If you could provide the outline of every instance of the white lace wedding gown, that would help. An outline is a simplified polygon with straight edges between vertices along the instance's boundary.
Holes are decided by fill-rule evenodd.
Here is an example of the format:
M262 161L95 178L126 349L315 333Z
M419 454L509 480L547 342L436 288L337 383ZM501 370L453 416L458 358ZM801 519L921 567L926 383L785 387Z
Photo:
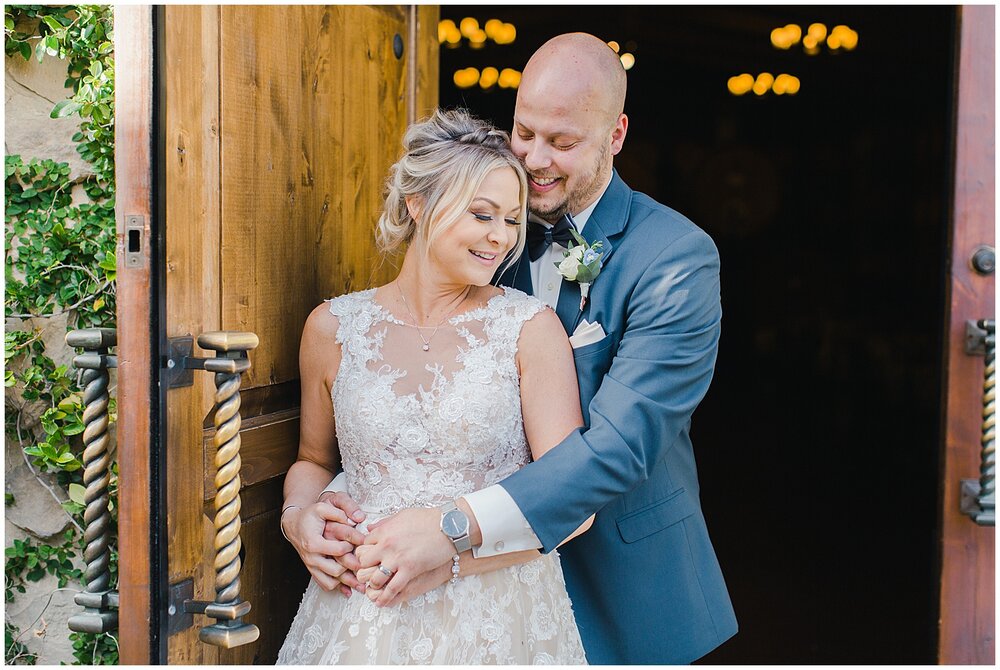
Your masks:
M536 299L509 287L482 306L451 318L436 334L423 330L431 345L426 353L416 332L374 301L374 289L338 297L329 302L331 312L340 319L337 340L342 345L342 360L332 393L338 440L349 493L368 515L367 524L408 507L438 506L497 482L529 462L530 456L523 428L515 353L522 325L545 306ZM379 609L360 592L346 598L338 591L326 592L311 580L277 659L281 664L582 664L586 660L555 551L527 563L480 575L464 576L398 606Z

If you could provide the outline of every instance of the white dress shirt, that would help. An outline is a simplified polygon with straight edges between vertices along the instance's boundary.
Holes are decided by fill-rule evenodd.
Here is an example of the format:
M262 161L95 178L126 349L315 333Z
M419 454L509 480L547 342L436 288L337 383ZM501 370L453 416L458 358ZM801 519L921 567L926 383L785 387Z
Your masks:
M542 545L516 503L502 486L498 484L464 496L479 524L482 535L482 544L472 548L473 555L477 558L533 549L539 549ZM555 266L564 259L563 252L568 249L555 242L536 260L529 262L534 295L547 305L555 309L563 279ZM610 183L610 179L593 203L578 214L573 216L578 232L582 231ZM341 472L324 491L346 491L345 475ZM537 219L532 219L548 227L552 225Z

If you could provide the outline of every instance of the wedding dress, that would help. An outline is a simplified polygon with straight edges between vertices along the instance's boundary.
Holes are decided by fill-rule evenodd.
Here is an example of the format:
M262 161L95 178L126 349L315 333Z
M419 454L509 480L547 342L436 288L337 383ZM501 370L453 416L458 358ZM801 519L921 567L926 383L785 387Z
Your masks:
M451 318L436 331L425 329L419 333L376 302L374 289L341 296L329 302L331 313L338 317L342 360L332 392L338 441L349 493L367 515L366 525L405 508L437 506L500 481L531 460L522 423L518 370L514 358L522 325L545 306L540 301L510 287L481 306ZM278 664L583 664L586 660L555 551L527 563L479 575L462 576L398 606L378 609L365 595L355 592L348 598L336 590L328 593L311 580L278 657Z

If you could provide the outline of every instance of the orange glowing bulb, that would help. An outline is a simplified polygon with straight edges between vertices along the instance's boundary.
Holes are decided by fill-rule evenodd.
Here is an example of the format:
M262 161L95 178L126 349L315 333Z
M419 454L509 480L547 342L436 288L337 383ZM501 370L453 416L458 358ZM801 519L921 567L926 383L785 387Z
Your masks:
M827 35L827 29L825 25L821 23L812 23L808 29L808 35L814 38L817 43L823 40Z

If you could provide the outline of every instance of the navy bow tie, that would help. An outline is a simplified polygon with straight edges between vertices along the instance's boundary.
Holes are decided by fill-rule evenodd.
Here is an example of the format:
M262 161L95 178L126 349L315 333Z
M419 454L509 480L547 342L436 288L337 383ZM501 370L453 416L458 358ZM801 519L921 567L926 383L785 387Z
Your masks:
M553 227L547 227L542 224L529 220L527 231L526 244L530 261L535 261L542 256L553 242L568 248L570 242L576 241L572 233L577 229L568 214L562 217Z

